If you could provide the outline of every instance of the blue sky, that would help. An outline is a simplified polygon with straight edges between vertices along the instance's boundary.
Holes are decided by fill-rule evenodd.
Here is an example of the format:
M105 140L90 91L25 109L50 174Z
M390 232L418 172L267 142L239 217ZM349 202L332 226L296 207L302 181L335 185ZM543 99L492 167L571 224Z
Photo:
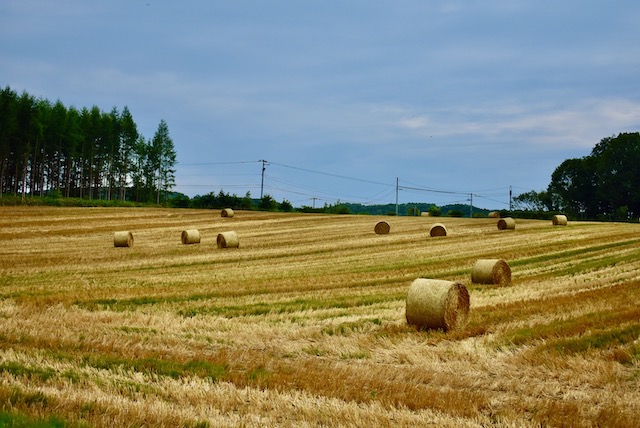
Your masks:
M399 180L399 202L464 203L474 193L474 205L492 209L507 208L510 185L514 195L530 190L545 190L554 169L565 159L584 156L604 137L640 130L640 4L636 1L525 1L329 0L291 1L241 0L231 1L87 0L1 0L0 5L0 85L77 107L129 108L143 136L152 137L161 119L166 119L178 156L175 190L191 196L219 191L259 197L261 190L278 200L287 199L297 206L337 202L394 203ZM261 189L262 158L268 161Z

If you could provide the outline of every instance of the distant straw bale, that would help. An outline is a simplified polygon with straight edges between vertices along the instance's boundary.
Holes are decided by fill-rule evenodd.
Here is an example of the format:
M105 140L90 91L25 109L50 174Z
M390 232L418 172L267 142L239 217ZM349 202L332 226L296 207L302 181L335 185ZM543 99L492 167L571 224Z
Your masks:
M386 221L379 221L375 226L374 230L376 234L389 234L390 230L390 224Z
M201 236L199 230L195 229L190 229L186 230L183 230L181 236L182 245L183 244L187 245L192 244L199 244L201 241Z
M132 232L128 231L118 231L114 233L114 247L133 247L134 241Z
M421 216L427 217L430 216L430 213L427 211L423 212L421 212Z
M506 217L499 220L498 220L497 224L497 228L500 230L514 230L516 225L516 224L514 219L510 217Z
M440 223L436 223L431 226L430 231L430 236L433 237L439 237L446 236L447 234L447 230L445 226Z
M554 226L558 226L558 225L562 226L566 226L568 223L568 221L566 215L554 215L552 218L552 223Z
M223 232L217 235L217 248L239 248L239 239L237 233L234 231L229 231L227 232Z
M489 218L500 218L500 213L497 211L492 211L487 214L488 219Z
M229 208L226 208L221 211L221 217L230 217L228 218L234 217L234 213L233 209Z
M468 290L461 283L442 280L419 278L413 281L409 288L406 301L406 319L408 323L422 329L441 329L445 331L461 329L467 324L470 310L470 302Z
M503 286L509 285L511 282L511 270L507 262L502 259L478 259L474 265L472 272L472 282L482 284L491 284Z

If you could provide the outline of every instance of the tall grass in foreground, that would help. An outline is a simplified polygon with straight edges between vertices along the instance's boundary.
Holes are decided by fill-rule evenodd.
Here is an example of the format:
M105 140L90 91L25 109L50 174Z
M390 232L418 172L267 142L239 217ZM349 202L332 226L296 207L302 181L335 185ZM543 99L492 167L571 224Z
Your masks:
M232 219L211 211L120 208L0 207L0 421L88 426L427 426L640 426L640 246L640 229L630 224L576 222L565 228L553 228L547 221L519 220L517 230L502 233L491 219L446 219L448 237L431 238L424 218L399 217L391 219L391 234L376 235L372 217L236 212ZM406 324L404 309L408 285L417 277L445 279L469 285L471 309L468 327L459 332L419 331ZM505 258L512 268L512 286L470 285L471 268L478 258ZM217 249L216 234L233 228L243 242L239 249ZM114 230L132 230L136 240L134 248L113 248ZM199 245L182 245L181 231L197 228L203 236Z

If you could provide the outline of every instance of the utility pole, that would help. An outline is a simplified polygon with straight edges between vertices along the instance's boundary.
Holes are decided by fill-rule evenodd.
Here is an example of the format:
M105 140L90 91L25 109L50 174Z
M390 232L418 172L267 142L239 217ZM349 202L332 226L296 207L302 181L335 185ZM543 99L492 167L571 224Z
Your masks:
M313 209L315 209L315 203L318 198L317 197L313 197L311 198L313 201Z
M512 209L512 187L510 184L509 189L509 211L513 210Z
M398 200L399 184L399 180L397 176L396 181L396 205L395 214L397 217L399 213L398 204Z
M262 162L262 173L261 186L261 190L260 199L264 198L263 197L264 178L264 177L266 166L267 161L263 159L259 161Z
M474 217L473 216L473 193L470 193L470 218Z

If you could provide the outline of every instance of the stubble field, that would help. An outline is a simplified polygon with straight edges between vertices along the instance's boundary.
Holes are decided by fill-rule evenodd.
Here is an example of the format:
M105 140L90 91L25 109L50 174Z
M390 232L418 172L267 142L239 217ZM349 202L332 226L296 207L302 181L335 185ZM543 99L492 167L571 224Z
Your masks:
M437 219L449 229L447 237L429 238L430 218L237 212L233 218L222 218L219 211L127 208L0 207L0 411L37 418L57 417L73 425L102 427L125 426L255 427L260 426L505 426L640 426L640 224L572 222L567 226L552 226L550 221L517 220L516 230L498 231L495 219ZM404 320L408 285L418 277L460 281L468 287L472 306L468 325L459 331L417 331ZM482 258L505 258L512 270L512 285L504 287L471 284L473 262ZM231 230L238 232L240 248L217 249L216 234ZM133 248L114 248L114 231L129 230L135 235ZM185 229L199 229L202 243L184 246L179 238ZM375 235L373 226L383 218L392 225L389 235Z

